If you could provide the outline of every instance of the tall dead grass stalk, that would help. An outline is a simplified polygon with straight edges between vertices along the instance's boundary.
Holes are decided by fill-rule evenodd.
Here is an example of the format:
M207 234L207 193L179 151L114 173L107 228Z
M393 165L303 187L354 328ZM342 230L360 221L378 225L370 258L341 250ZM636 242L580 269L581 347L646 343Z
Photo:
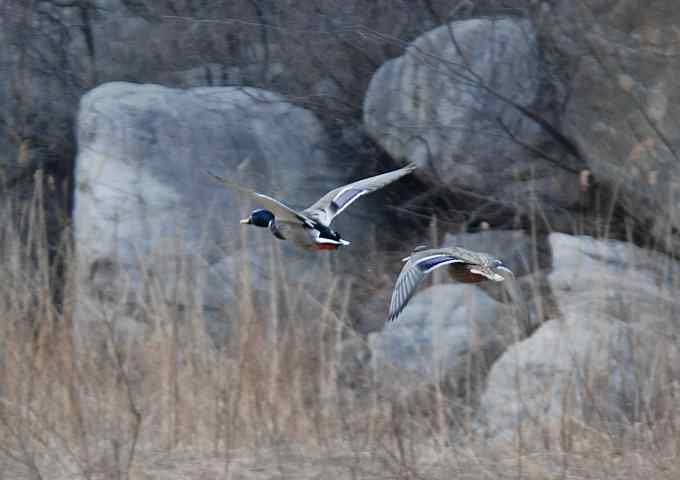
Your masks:
M214 478L236 478L245 472L263 471L280 478L459 478L476 479L505 478L676 478L680 472L675 391L661 351L653 383L641 381L639 422L606 432L577 422L565 403L559 445L550 444L539 450L522 445L489 444L474 434L474 418L435 384L430 394L418 397L432 403L415 410L405 397L388 398L375 388L381 372L369 369L368 382L354 389L343 386L343 342L351 333L348 314L355 290L351 278L333 275L330 261L323 256L314 267L328 273L329 282L321 295L283 279L284 261L277 242L271 242L267 266L268 290L255 290L249 263L243 257L234 279L236 303L222 305L219 318L231 325L229 337L221 344L208 335L200 288L203 281L186 259L177 260L173 282L146 273L143 292L131 288L114 297L84 298L75 253L66 240L58 254L66 269L53 268L48 252L39 188L29 209L24 207L19 224L7 206L0 229L0 390L0 478L68 479ZM77 323L86 320L99 326L82 338ZM93 318L81 319L83 302L94 302ZM243 228L241 242L254 241ZM649 388L664 390L664 396L653 396ZM181 235L175 248L184 251ZM136 325L132 335L123 326ZM635 437L635 443L616 440ZM61 296L53 295L58 283Z

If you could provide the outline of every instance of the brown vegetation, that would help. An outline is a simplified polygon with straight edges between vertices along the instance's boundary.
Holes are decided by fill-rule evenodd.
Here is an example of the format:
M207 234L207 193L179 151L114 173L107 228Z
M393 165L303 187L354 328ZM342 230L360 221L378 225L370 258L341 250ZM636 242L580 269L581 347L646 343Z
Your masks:
M461 415L437 387L414 400L383 395L372 378L381 372L367 372L363 384L352 389L339 380L343 366L341 355L343 338L350 335L344 324L352 285L340 279L330 280L327 298L314 298L292 286L273 281L269 303L263 305L250 287L247 262L238 274L241 279L238 305L225 305L224 315L236 318L227 345L217 345L207 336L199 303L179 308L159 292L142 305L114 304L93 321L104 328L85 337L74 325L73 314L79 300L74 275L74 256L66 244L61 252L69 268L60 276L47 262L44 217L39 207L23 211L24 230L3 221L1 236L0 326L2 343L0 419L0 478L26 479L271 478L476 478L678 478L680 467L675 394L662 396L670 402L663 415L624 425L586 426L565 413L557 425L559 443L540 442L540 428L518 433L519 442L487 441L475 433L475 421L469 414ZM141 338L128 338L115 327L118 316L133 315L147 326ZM62 299L52 295L56 283L64 284ZM272 278L276 278L278 255L272 255ZM657 385L659 389L676 391L676 385ZM39 191L33 204L39 204Z

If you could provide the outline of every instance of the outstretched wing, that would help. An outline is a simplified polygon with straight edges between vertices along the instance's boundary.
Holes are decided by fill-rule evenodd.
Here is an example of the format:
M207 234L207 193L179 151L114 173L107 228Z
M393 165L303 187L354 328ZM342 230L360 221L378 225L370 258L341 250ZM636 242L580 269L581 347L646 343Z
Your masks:
M285 221L300 223L310 223L307 218L290 207L270 196L262 194L241 186L236 182L225 177L219 176L208 171L206 171L207 174L228 187L248 195L260 204L272 212L276 218Z
M414 294L418 286L429 272L443 266L455 263L467 263L463 259L447 253L438 253L433 250L428 251L424 251L417 256L412 257L404 266L398 277L393 291L389 309L388 320L392 321L396 319L406 306L408 302Z
M329 226L333 219L346 208L361 196L379 189L412 172L416 168L416 164L409 164L403 168L357 181L337 188L329 192L311 206L304 211L305 214L325 225Z

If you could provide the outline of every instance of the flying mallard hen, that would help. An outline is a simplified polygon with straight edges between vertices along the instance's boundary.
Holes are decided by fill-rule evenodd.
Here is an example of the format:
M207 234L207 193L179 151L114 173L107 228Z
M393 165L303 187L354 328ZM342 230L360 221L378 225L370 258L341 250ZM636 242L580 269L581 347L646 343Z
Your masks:
M246 219L241 220L241 224L249 224L269 229L277 239L288 240L297 246L309 250L334 250L341 246L350 245L349 241L342 239L339 233L331 229L330 225L334 218L360 197L379 189L414 171L416 167L414 163L403 168L361 180L333 189L308 208L298 211L270 196L262 194L241 186L233 180L207 172L211 176L229 187L249 195L257 202L266 208L254 210Z
M427 249L419 245L410 256L403 259L405 263L396 281L391 300L388 317L390 321L395 320L405 307L426 275L436 269L448 265L449 273L454 280L464 283L477 283L485 280L502 281L506 278L497 271L505 272L513 275L512 271L500 260L486 253L476 252L458 247L454 247L435 249Z

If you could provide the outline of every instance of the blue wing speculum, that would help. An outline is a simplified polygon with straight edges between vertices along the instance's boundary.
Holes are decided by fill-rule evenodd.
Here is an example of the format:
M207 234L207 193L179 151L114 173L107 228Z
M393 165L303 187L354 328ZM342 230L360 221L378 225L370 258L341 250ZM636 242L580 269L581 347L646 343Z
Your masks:
M415 265L423 274L428 273L433 270L437 268L448 264L457 263L464 263L464 260L454 256L450 255L440 254L424 257L416 262Z

